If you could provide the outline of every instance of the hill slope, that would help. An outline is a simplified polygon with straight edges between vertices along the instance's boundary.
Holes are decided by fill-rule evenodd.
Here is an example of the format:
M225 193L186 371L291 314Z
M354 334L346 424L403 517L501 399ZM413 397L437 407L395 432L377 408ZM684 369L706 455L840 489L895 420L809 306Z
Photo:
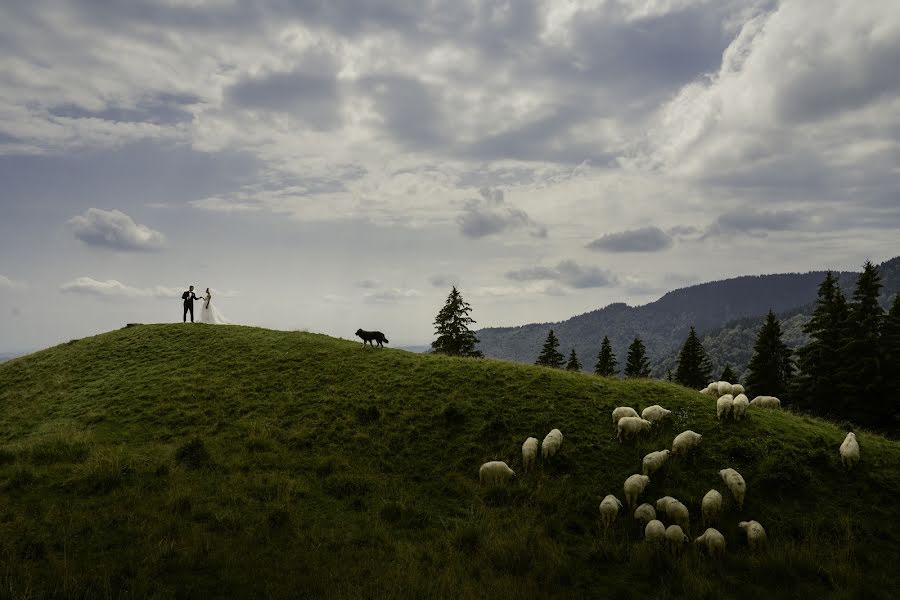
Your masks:
M746 422L717 425L711 400L668 382L612 380L490 360L457 359L392 350L377 350L323 336L239 327L177 324L132 327L73 342L0 364L0 595L12 597L500 597L761 597L889 596L900 551L896 504L900 489L900 445L860 431L863 461L851 474L842 472L836 451L846 432L828 423L774 411L752 411ZM621 518L609 533L598 530L598 502L607 492L621 496L622 481L638 470L642 455L670 444L674 434L688 427L705 435L695 458L671 463L650 485L645 501L670 494L686 502L695 521L703 493L719 484L717 470L730 465L745 475L749 491L743 512L730 507L720 526L728 541L728 555L721 564L711 564L692 549L677 561L646 549L630 518ZM477 467L486 460L502 459L520 472L520 445L528 435L541 437L556 426L566 435L560 456L504 488L480 488ZM657 402L675 411L673 426L638 443L618 444L608 415L620 403L640 408ZM770 552L750 557L735 524L746 517L761 521L770 533Z

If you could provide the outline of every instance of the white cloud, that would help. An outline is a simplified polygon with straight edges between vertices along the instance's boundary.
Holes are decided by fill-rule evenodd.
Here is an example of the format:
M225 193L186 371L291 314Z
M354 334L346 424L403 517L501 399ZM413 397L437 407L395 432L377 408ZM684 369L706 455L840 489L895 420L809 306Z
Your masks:
M15 289L22 289L27 286L25 283L7 277L3 275L0 275L0 288Z
M79 277L60 286L60 292L111 298L145 298L170 299L179 299L184 290L176 287L156 286L148 288L140 288L128 285L113 279L101 281L88 277Z
M415 289L392 288L390 289L380 290L363 294L364 301L368 303L385 304L397 303L406 300L423 297L423 293Z
M119 210L108 211L94 208L89 208L84 214L71 218L68 222L76 238L91 246L108 248L126 251L153 251L161 249L165 244L165 235L146 226L135 223L133 219Z

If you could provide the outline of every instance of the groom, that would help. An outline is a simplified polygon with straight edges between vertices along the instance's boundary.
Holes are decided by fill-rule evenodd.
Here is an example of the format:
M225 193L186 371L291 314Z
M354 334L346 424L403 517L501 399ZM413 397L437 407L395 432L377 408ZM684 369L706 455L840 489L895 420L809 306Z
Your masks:
M194 294L194 287L192 284L187 292L186 290L182 295L184 312L183 315L183 322L187 322L187 314L190 312L192 324L194 320L193 300L201 300Z

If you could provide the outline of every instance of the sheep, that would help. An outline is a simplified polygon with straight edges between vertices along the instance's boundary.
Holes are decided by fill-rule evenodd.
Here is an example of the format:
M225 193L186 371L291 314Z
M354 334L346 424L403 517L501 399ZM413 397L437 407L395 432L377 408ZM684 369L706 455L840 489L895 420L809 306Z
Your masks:
M719 397L728 394L732 394L732 385L728 382L722 381L717 382L717 390Z
M533 437L528 437L522 446L522 457L523 467L526 472L533 469L535 463L539 445L537 438Z
M643 503L634 510L634 518L642 524L646 524L656 519L656 511L652 505L648 503Z
M738 525L746 534L749 547L752 552L764 549L767 539L766 533L762 525L756 521L750 520L752 521L741 521Z
M778 398L771 396L756 396L750 403L750 405L759 408L781 409L781 403Z
M740 421L745 416L749 403L748 397L744 394L740 392L734 399L732 403L732 416L736 421Z
M703 534L695 539L695 543L704 545L711 557L720 557L724 556L725 550L725 538L719 531L713 528L708 528Z
M614 425L618 424L619 420L624 417L640 417L634 408L628 407L616 407L612 412L612 421Z
M689 512L686 506L676 499L670 496L666 496L657 500L656 509L665 513L670 520L681 526L686 530L689 526Z
M542 458L545 459L555 456L559 449L563 440L563 436L559 429L553 429L547 434L542 443Z
M650 476L664 466L669 457L670 451L666 449L661 451L652 452L644 456L642 462L643 474Z
M673 455L686 453L701 443L702 435L690 430L688 430L679 434L674 438L671 452Z
M743 385L739 384L733 384L732 387L732 395L736 396L745 393L745 389Z
M626 437L639 435L643 431L649 431L651 424L650 422L639 417L624 417L619 420L617 427L617 436L620 442L623 440L623 431Z
M649 476L636 474L627 478L623 485L626 503L629 507L633 507L640 495L649 483L650 479Z
M723 498L721 494L716 490L710 489L702 499L701 506L702 515L704 524L715 522L717 522L722 508Z
M671 416L672 412L658 405L654 405L644 409L641 414L641 418L651 422L651 424L659 423Z
M733 468L719 470L719 475L728 488L737 504L739 509L742 509L746 492L746 484L742 476Z
M682 528L677 525L670 525L665 531L665 538L668 543L670 550L677 556L684 544L689 541Z
M492 461L484 463L480 468L479 473L479 480L481 484L503 484L510 478L515 476L515 472L503 461Z
M666 538L666 529L664 524L660 520L650 520L645 527L645 541L651 543L655 543L657 544L663 542Z
M860 456L860 448L854 432L849 432L842 443L839 450L842 464L846 469L852 469L859 460Z
M617 516L619 511L622 507L622 503L613 495L611 494L604 497L600 504L600 512L604 529L608 529Z
M716 406L717 408L717 418L720 422L723 417L727 420L732 410L733 400L733 396L729 393L718 398Z
M706 394L712 397L718 398L720 395L718 392L718 382L711 382L705 389Z

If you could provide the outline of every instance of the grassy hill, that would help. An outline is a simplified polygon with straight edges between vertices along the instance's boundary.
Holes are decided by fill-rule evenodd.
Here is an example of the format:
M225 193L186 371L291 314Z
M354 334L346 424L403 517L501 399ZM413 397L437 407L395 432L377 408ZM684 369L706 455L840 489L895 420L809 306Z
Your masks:
M859 431L863 459L853 473L842 472L837 449L846 431L828 423L783 412L752 410L746 422L717 425L712 400L679 386L655 381L620 381L492 360L458 359L368 347L323 336L240 327L177 324L132 327L69 343L0 365L0 598L125 597L495 598L760 597L891 597L900 558L897 500L900 495L900 444ZM605 533L598 526L598 501L609 492L622 498L622 481L639 469L643 454L670 445L673 436L688 427L705 435L699 453L691 460L672 462L652 482L644 500L673 494L691 509L691 537L699 535L699 501L711 486L725 492L716 473L727 465L738 469L749 483L744 511L729 506L720 528L729 545L722 563L711 562L692 548L678 561L649 551L629 515ZM616 441L609 412L618 404L642 408L657 402L675 411L674 424L644 441L622 445ZM561 455L532 474L521 473L520 443L529 435L541 439L554 426L565 434ZM508 487L481 488L476 478L480 463L505 459L520 476ZM750 517L764 523L771 541L768 553L751 556L735 525Z

